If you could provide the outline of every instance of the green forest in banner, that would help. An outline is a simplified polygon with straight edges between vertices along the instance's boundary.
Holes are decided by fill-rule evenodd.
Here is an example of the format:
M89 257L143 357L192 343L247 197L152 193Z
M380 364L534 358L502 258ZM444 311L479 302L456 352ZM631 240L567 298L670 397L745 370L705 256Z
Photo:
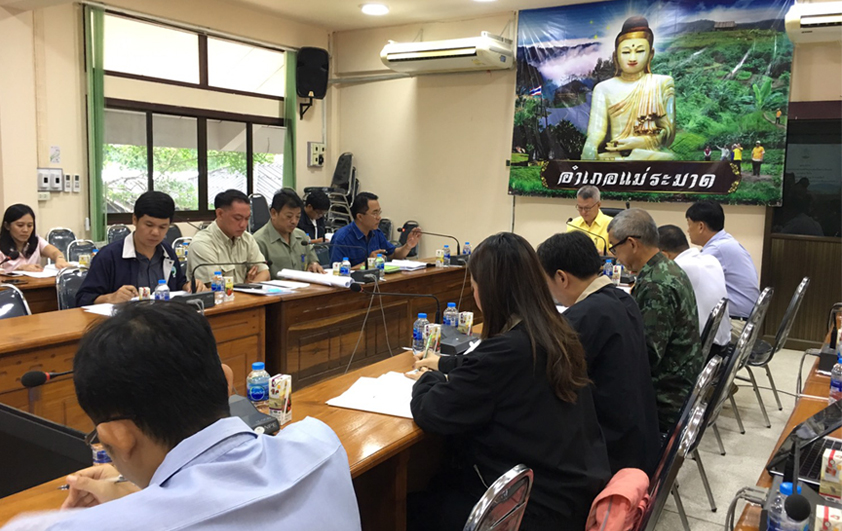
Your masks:
M721 201L762 204L779 203L786 142L786 126L792 44L782 31L757 29L736 29L731 31L710 31L680 35L663 51L657 49L652 63L653 73L671 75L675 79L677 135L670 148L678 160L703 161L705 145L711 147L713 161L720 158L719 146L730 146L739 142L743 147L742 180L738 190L727 196L707 196ZM516 103L515 132L543 129L543 115L548 108L581 105L589 88L581 83L576 86L577 94L571 94L571 86L544 96L544 101L528 96L519 96ZM543 186L540 176L540 161L528 160L533 146L525 145L525 153L513 153L510 180L510 193L552 196L573 196L574 191L550 190ZM572 160L578 159L585 141L585 133L565 120L546 129L566 150ZM752 176L751 151L758 139L766 150L760 178ZM613 76L613 66L610 57L599 62L589 76L596 83ZM635 200L660 201L666 199L663 194L634 193ZM605 193L604 198L626 199L628 193ZM783 113L780 124L776 124L775 113L780 108ZM671 194L670 200L682 199ZM694 194L693 199L706 197Z

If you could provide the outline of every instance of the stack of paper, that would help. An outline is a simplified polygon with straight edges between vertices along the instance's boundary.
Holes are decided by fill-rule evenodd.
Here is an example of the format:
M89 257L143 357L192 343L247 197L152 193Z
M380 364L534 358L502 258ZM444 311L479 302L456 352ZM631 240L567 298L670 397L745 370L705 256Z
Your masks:
M261 281L260 284L283 288L288 289L292 289L305 288L310 286L310 283L290 281L277 280Z
M351 277L336 276L331 273L320 274L306 271L302 271L287 269L283 269L276 275L279 277L309 283L313 283L337 287L349 287L353 280Z
M82 306L83 310L87 312L96 314L108 317L112 316L114 309L115 304L107 303L100 303L102 304L97 304L85 306Z
M344 408L366 411L412 419L410 407L413 386L415 381L398 372L389 372L377 378L361 377L346 391L342 395L327 401L328 405Z
M403 271L412 271L425 269L428 263L408 260L393 260L389 263L392 265L397 266Z

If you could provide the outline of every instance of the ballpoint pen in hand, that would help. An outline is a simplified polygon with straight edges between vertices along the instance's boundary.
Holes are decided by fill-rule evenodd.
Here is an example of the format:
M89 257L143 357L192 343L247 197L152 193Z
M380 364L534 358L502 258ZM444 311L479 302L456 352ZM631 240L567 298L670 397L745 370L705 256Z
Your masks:
M98 480L99 481L117 484L121 483L130 481L121 475L119 475L114 477ZM58 490L68 490L71 488L69 484L65 484L56 488Z

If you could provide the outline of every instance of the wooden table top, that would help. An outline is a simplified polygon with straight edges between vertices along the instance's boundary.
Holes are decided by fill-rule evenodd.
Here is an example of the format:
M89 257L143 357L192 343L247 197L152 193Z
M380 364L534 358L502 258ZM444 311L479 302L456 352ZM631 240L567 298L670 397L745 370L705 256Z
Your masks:
M103 316L87 312L80 308L42 313L0 320L0 356L12 352L19 352L26 349L54 345L77 340L81 338L88 326L100 320ZM207 310L205 315L212 316L218 314L276 303L277 297L272 297L237 293L234 301L223 303Z
M292 395L293 423L310 416L326 423L336 432L346 451L352 476L356 477L423 439L425 433L410 419L327 406L325 402L343 393L361 376L375 377L390 371L404 372L412 368L412 355L408 351L388 359L335 378L312 385ZM0 499L0 526L20 512L57 509L66 497L66 492L56 489L65 483L64 476L4 498Z
M18 276L0 275L0 283L5 283L11 280L18 280L22 282L18 283L14 283L13 285L22 291L38 289L50 289L55 290L56 281L55 277L43 278L36 278L25 276Z
M809 395L799 399L777 442L773 451L768 458L771 459L794 427L823 409L828 405L826 398L829 394L830 377L817 374L818 359L816 359L803 389L803 395ZM759 527L761 508L754 505L746 505L737 523L735 531L757 531ZM756 484L756 485L763 488L769 488L772 484L772 478L764 468ZM842 428L830 435L836 437L842 436ZM819 399L809 397L821 397Z

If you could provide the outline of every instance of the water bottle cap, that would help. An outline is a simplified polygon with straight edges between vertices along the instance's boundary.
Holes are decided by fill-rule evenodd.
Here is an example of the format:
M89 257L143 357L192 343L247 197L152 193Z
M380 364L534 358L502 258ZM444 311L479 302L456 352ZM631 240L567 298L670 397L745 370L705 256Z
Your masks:
M383 255L379 253L377 254L377 258L383 258Z
M469 245L471 243L469 242L465 242L466 245Z
M162 279L158 281L158 285L160 286L161 285L166 285L166 280Z
M215 271L214 275L215 274L216 275L220 275L222 274L221 271Z
M447 305L448 308L454 308L456 307L456 303L452 302L448 302Z
M425 319L427 318L427 314L425 313L419 313L418 316L419 319Z
M613 263L613 259L609 258L606 261L606 263L611 264Z
M780 492L785 495L788 496L792 495L793 491L793 484L790 482L782 482L780 488ZM801 492L801 486L799 485L797 489L797 493L800 494Z
M347 257L343 257L343 261L347 261L350 259Z
M449 245L444 245L444 248L447 249L449 248Z
M253 371L257 371L264 370L265 366L264 362L254 362L252 365L252 369Z

